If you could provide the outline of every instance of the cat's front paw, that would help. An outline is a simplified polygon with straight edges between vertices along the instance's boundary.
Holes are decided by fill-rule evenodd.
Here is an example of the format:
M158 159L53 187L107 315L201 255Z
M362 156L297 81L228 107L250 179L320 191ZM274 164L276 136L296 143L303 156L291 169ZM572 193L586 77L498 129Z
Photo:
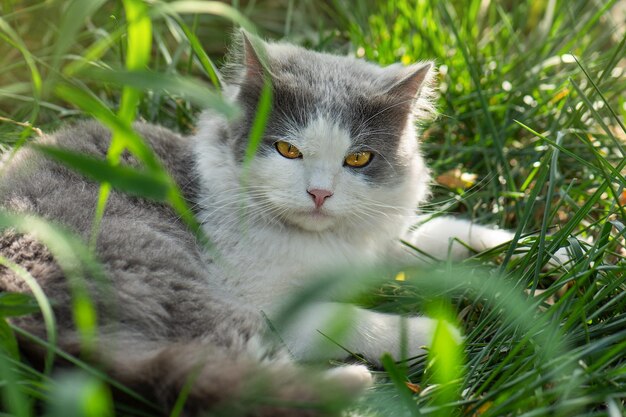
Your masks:
M555 268L565 267L569 265L573 259L567 247L561 247L553 254L551 254L547 264L548 267Z
M371 373L368 368L362 365L347 365L330 369L325 373L324 377L330 381L339 385L349 393L356 395L373 385L373 378Z
M425 353L424 347L429 346L435 329L436 321L427 317L404 317L393 314L388 314L360 308L348 304L332 303L314 303L304 309L281 334L282 338L291 354L299 360L310 361L346 358L351 352L364 357L368 362L377 366L381 366L381 357L386 353L390 353L395 360L410 359ZM342 331L336 330L343 327Z
M405 323L407 335L406 342L406 349L393 358L398 360L415 358L424 355L426 352L426 348L430 347L436 326L436 321L428 317L423 317L407 317L402 319ZM399 356L403 354L407 354L405 358ZM401 326L403 325L401 321ZM402 350L402 345L400 347Z
M396 360L408 359L418 357L426 352L425 348L431 344L432 338L437 321L427 317L402 317L397 315L387 314L366 310L361 310L361 318L360 325L353 342L355 346L355 352L359 352L370 362L378 366L382 365L381 360L383 355L388 353Z
M460 345L463 343L463 336L459 328L448 322L422 316L416 317L404 317L394 316L394 318L399 323L395 329L395 325L390 325L388 329L394 329L394 331L380 347L377 354L367 359L378 366L382 365L381 361L383 354L389 353L395 361L411 360L421 358L427 353L427 349L432 348L434 335L439 332L438 326L444 326L450 340L448 342ZM383 351L386 343L388 348Z

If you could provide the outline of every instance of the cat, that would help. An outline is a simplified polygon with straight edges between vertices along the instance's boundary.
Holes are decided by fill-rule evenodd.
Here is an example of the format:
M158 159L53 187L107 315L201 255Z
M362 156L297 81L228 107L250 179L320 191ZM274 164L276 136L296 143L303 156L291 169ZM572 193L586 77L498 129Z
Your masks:
M304 307L283 328L268 329L288 298L323 273L341 267L362 267L386 260L415 262L416 258L400 241L404 239L439 259L466 257L469 249L451 239L456 238L479 251L511 240L511 234L447 217L435 219L416 229L416 208L428 198L431 176L419 148L419 124L434 117L434 64L430 62L382 67L358 59L310 51L287 43L270 43L241 32L225 72L223 97L241 108L241 116L232 121L209 109L200 115L196 134L187 138L155 125L138 123L133 127L146 140L181 189L216 251L205 249L168 206L113 191L109 198L94 249L114 291L90 285L89 290L99 315L99 338L95 356L113 377L158 403L167 412L190 377L194 379L184 410L191 415L208 410L230 410L231 415L280 416L320 415L320 406L338 397L354 398L372 383L372 376L364 365L346 365L318 372L298 363L346 357L346 350L360 354L375 365L386 352L401 358L401 326L406 325L408 357L417 356L429 343L434 321L422 316L403 318L322 299ZM26 147L4 163L0 185L0 207L11 213L32 214L64 226L87 242L92 229L99 186ZM74 324L67 280L52 252L32 234L7 229L0 237L0 255L28 270L53 302L60 348L78 356L81 340ZM38 141L104 158L110 142L110 132L95 122L85 120ZM273 102L264 135L251 162L245 163L248 138L265 80L271 80ZM27 285L9 269L0 266L0 290L29 292ZM13 324L45 339L46 333L41 315L13 318ZM350 316L352 325L335 344L322 335L331 334L335 317ZM21 347L33 357L43 356L37 345L24 339ZM122 164L138 164L130 154L123 154ZM255 395L268 401L259 403L249 399Z

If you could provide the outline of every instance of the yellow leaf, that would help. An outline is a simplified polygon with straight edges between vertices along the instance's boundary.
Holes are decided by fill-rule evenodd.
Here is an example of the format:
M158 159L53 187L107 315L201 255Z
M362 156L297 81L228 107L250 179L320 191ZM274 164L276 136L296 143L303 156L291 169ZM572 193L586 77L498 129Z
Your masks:
M464 172L457 168L446 172L438 176L436 179L437 182L442 185L449 188L455 188L466 189L474 185L477 179L477 175L475 174Z

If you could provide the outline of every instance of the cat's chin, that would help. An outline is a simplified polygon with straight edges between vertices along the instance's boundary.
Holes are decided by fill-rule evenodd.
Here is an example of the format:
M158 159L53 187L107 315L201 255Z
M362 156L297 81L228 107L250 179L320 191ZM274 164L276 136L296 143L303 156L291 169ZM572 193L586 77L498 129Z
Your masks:
M336 222L336 218L333 216L324 212L315 210L308 211L304 211L296 213L288 217L288 222L297 227L310 232L323 232L330 229Z

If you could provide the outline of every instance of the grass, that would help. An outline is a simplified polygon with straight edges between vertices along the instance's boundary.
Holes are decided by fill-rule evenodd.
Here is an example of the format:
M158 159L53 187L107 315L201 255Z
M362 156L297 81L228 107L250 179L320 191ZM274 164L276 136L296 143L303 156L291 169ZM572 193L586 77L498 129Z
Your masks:
M220 100L214 69L220 64L231 25L256 26L260 33L326 51L348 52L385 64L435 58L439 66L440 118L425 130L423 147L435 174L434 197L423 209L434 216L449 213L517 231L511 245L478 254L458 266L434 265L429 269L405 269L405 281L388 282L357 297L359 302L382 310L401 312L430 311L441 320L436 345L430 356L397 365L386 359L386 376L359 406L381 415L584 416L623 416L626 403L626 286L623 261L625 185L626 47L623 2L573 0L501 2L470 0L463 2L404 0L349 2L344 0L232 2L232 9L216 3L174 2L167 6L126 1L0 2L0 144L7 152L24 144L39 129L48 131L76 117L94 116L113 129L119 140L99 170L79 155L56 155L110 185L172 203L183 214L185 206L158 163L128 127L136 116L186 133L192 130L199 108L211 107L230 115L234 110ZM0 320L0 386L3 398L0 415L29 416L35 414L34 402L41 402L48 415L138 415L143 411L112 403L106 385L115 383L75 358L69 359L88 372L54 379L19 359L11 326ZM32 301L0 294L0 316L5 318L33 311ZM128 147L144 162L145 170L126 171L116 163L121 148ZM551 274L550 254L567 245L574 260L563 270ZM57 231L50 231L52 245L72 249L67 256L90 256ZM446 322L462 326L467 338L458 346L453 343ZM29 227L24 220L1 215L2 227ZM62 355L51 343L42 342L53 354ZM106 201L108 185L102 186L101 201Z

